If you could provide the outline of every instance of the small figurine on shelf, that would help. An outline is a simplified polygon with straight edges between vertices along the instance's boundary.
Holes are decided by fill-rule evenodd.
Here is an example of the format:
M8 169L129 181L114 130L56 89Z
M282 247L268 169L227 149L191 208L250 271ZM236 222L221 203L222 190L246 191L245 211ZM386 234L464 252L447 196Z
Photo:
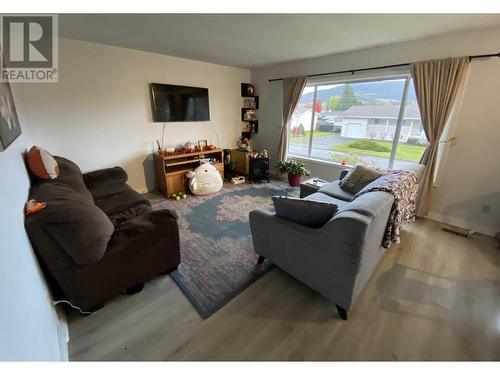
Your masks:
M189 141L185 143L184 148L187 153L190 153L195 151L195 146L191 141L190 143Z
M198 140L198 146L202 149L200 150L205 150L208 144L208 141L206 140Z
M260 152L253 152L250 156L250 158L257 159L263 159L268 158L268 151L266 150L264 150Z
M183 146L181 145L177 145L175 149L174 154L178 155L179 154L184 154L185 152L185 150Z
M256 115L255 110L246 110L244 113L243 117L243 121L252 121L256 119Z
M255 92L254 86L251 84L247 84L246 87L246 94L249 96L253 96Z
M239 137L236 143L237 143L238 149L244 151L251 152L252 150L251 143L251 139L242 137Z

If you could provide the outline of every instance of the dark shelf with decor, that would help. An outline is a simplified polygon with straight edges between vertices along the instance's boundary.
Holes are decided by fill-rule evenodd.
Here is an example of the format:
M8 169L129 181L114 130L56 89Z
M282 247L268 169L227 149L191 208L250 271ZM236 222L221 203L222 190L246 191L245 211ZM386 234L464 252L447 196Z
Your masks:
M254 134L258 133L258 121L256 117L256 112L259 108L259 96L255 95L255 90L253 85L248 83L241 83L241 95L244 99L243 107L241 109L241 121L246 123L245 129L241 132L243 138L251 138L253 133Z

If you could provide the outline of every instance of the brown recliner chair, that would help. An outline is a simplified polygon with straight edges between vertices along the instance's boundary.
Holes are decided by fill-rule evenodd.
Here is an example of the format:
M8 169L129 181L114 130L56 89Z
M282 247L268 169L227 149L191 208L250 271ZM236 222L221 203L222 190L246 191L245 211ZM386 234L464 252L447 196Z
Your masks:
M59 165L60 175L54 180L42 180L32 177L30 198L47 204L46 208L25 218L25 226L32 244L52 287L55 297L63 298L84 311L94 311L99 308L108 300L125 290L132 292L141 290L143 283L160 274L165 274L175 270L180 263L179 237L176 212L167 209L152 211L150 203L126 184L127 174L122 168L116 167L83 174L75 163L60 157L54 157Z

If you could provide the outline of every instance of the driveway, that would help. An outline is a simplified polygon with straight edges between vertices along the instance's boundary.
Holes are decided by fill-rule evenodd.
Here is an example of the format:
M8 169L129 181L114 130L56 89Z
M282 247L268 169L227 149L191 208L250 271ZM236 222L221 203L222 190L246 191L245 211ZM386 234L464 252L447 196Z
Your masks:
M353 140L350 138L346 138L342 137L337 133L331 133L333 134L318 136L313 136L313 148L324 149L328 149L332 146L339 145ZM290 147L292 144L294 145L307 147L309 139L304 137L304 138L297 139L290 142Z
M322 159L328 161L332 161L331 155L349 155L345 152L329 150L331 147L349 142L353 140L352 138L345 138L336 133L332 133L331 135L325 135L317 137L313 137L313 143L310 157L318 159ZM308 139L302 138L304 139L294 140L289 143L289 154L299 156L303 156L307 157L308 145ZM380 167L387 168L389 159L380 157L351 153L350 155L358 157L365 160L370 164L373 164ZM395 160L393 168L397 169L412 163L413 162L407 161Z

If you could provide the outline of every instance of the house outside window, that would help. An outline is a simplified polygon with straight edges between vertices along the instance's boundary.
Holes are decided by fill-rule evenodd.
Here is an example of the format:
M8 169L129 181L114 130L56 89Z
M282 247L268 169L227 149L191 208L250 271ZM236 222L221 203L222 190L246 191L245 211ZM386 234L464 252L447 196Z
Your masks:
M418 163L425 149L427 143L412 82L410 75L403 76L391 77L323 84L308 84L304 90L290 122L288 152L290 156L316 159L349 165L362 165L395 169L411 163Z

